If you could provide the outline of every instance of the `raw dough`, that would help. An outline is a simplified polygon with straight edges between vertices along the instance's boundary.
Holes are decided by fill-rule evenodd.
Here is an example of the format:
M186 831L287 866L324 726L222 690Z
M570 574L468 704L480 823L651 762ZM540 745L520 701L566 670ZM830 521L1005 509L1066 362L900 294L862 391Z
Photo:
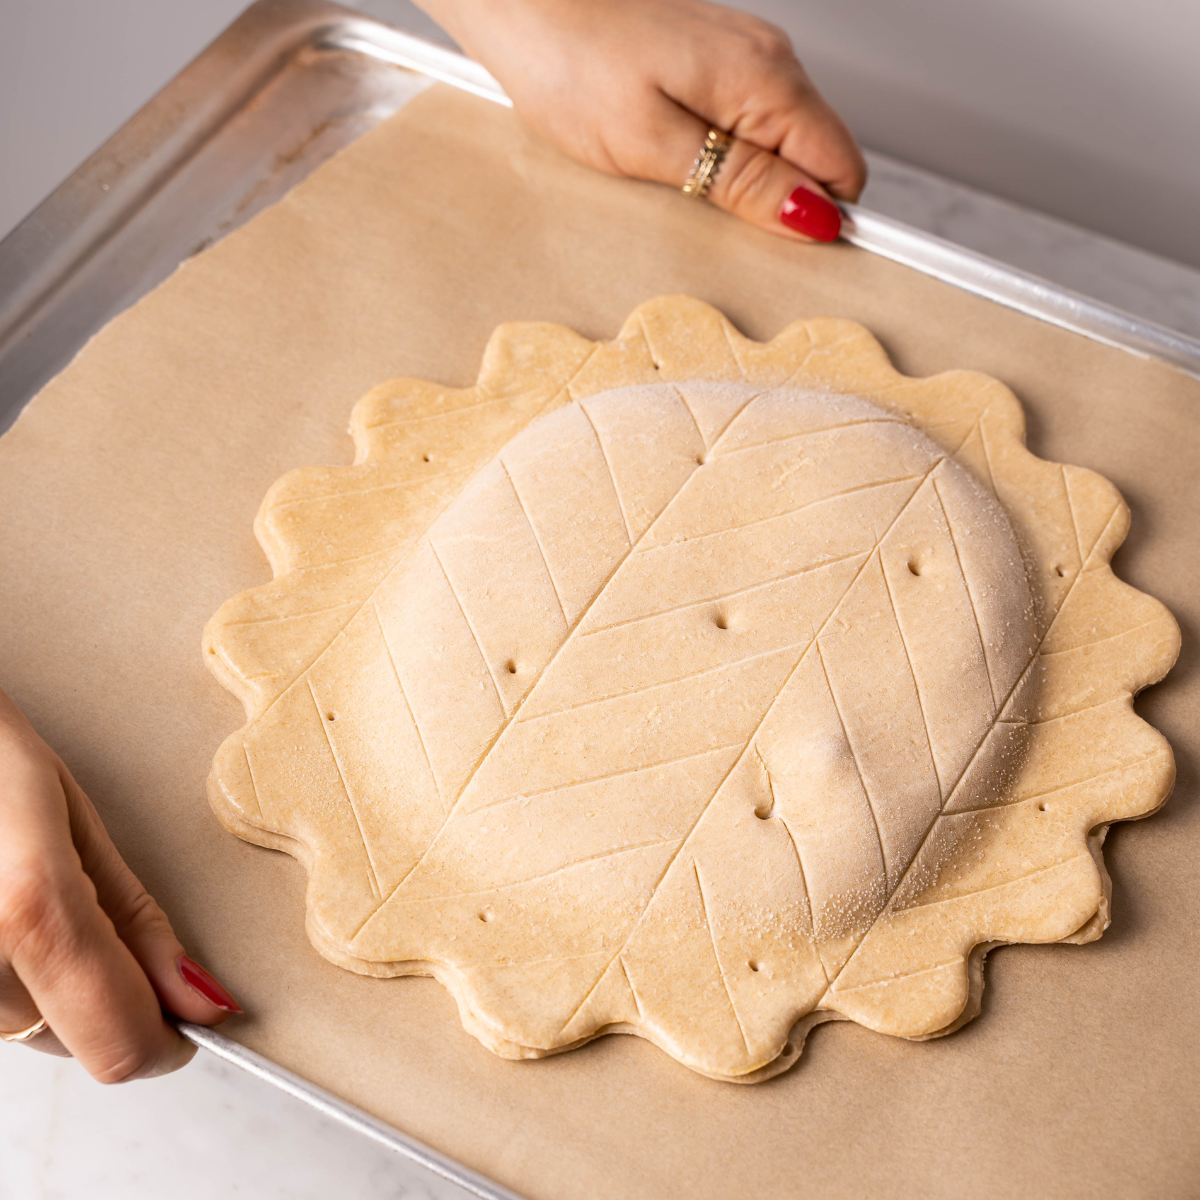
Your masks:
M465 1027L500 1055L541 1057L615 1029L647 1036L689 1067L717 1078L758 1081L795 1062L808 1026L838 1016L907 1038L942 1034L977 1012L983 949L999 941L1092 940L1107 924L1107 884L1098 848L1108 821L1152 812L1170 791L1174 768L1167 743L1132 713L1131 694L1166 673L1178 649L1177 627L1160 604L1115 580L1107 564L1129 521L1117 492L1094 473L1037 461L1024 447L1019 403L996 381L962 371L924 381L898 376L868 333L847 321L801 322L764 346L743 339L714 309L677 297L641 306L613 343L594 345L556 326L508 326L496 331L476 387L461 392L403 380L374 390L354 410L358 466L297 471L271 489L256 527L277 579L227 603L206 630L207 661L246 704L249 721L217 754L209 790L217 815L241 837L292 852L309 867L308 926L315 945L334 962L371 975L434 973L455 996Z

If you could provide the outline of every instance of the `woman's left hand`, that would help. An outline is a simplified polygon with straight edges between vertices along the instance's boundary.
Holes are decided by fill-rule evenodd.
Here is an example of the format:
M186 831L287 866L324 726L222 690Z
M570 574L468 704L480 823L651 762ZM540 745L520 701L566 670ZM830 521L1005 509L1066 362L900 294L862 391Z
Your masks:
M58 756L41 739L5 692L0 695L0 1036L21 1038L32 1049L74 1056L101 1083L156 1076L184 1065L195 1052L164 1017L165 1010L197 1024L214 1025L241 1009L220 984L184 952L165 915L120 857L91 803Z

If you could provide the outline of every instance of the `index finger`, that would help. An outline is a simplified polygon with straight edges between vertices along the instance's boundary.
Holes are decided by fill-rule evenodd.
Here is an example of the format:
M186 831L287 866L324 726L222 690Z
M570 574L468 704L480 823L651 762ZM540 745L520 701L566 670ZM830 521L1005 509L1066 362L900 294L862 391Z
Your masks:
M20 940L12 959L12 967L60 1042L100 1082L114 1082L164 1073L186 1064L194 1051L166 1022L149 981L100 908L81 886L41 906L37 921Z
M785 36L744 45L730 67L716 71L689 69L685 64L665 64L663 92L670 100L708 122L759 149L778 156L839 199L856 201L866 181L867 165L853 134L811 81Z
M74 849L62 799L46 793L52 782L39 774L10 789L6 806L6 843L35 849L0 861L0 948L32 1001L58 1038L95 1078L106 1083L163 1073L186 1063L194 1051L166 1022L150 981L97 902L96 892Z
M853 202L857 200L866 181L867 171L866 163L858 144L841 118L800 72L800 76L775 77L764 81L756 106L737 117L731 130L738 137L771 152L809 175L837 198Z

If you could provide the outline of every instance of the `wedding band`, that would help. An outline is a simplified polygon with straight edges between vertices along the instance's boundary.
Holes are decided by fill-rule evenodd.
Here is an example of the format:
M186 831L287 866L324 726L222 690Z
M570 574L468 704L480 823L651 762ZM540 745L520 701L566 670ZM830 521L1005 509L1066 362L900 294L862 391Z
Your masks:
M7 1042L23 1042L31 1039L47 1029L47 1021L43 1016L29 1027L21 1031L13 1033L0 1033L0 1040Z
M725 156L734 139L732 135L714 127L708 130L702 151L695 160L687 180L682 188L683 194L699 199L705 198Z

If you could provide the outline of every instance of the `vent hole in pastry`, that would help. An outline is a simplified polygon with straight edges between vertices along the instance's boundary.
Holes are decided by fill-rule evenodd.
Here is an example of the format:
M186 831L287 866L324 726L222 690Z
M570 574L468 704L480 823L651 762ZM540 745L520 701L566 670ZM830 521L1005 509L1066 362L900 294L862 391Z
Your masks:
M484 909L477 914L480 921L486 923L492 921L494 917L494 913L489 909Z
M696 456L695 460L698 465L704 465L706 461L706 454L701 453Z
M717 629L724 630L728 630L728 625L727 618L722 614L718 614L714 619L714 623Z
M422 455L422 462L428 463L431 461L430 456L427 452Z
M657 371L661 369L660 363L654 360L652 364L653 365L653 369Z
M1056 576L1060 578L1065 576L1064 568L1060 565L1056 564L1053 568L1053 571Z
M325 713L326 720L331 722L336 719L334 712L330 711Z
M773 797L766 803L753 809L755 817L761 820L766 820L772 815L774 803Z
M757 961L751 960L747 964L751 972L757 973L760 969L760 965Z
M1036 809L1040 812L1046 812L1046 804L1043 802L1039 802Z
M920 565L915 558L909 560L907 564L909 570L912 575L917 576L921 575Z
M514 659L509 659L506 664L506 669L509 674L517 674L517 665Z

